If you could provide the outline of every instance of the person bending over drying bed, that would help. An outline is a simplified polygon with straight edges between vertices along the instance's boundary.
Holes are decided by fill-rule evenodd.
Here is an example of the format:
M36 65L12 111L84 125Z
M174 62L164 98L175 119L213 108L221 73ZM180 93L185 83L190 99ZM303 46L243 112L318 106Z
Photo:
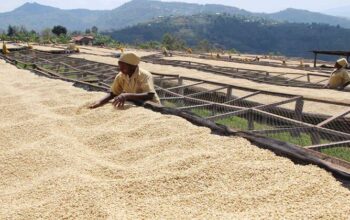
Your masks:
M341 90L345 90L343 89L350 84L350 78L347 71L346 70L347 65L348 67L348 63L346 59L344 58L337 60L334 67L336 68L332 73L327 84L323 87L325 88Z
M122 107L126 101L132 101L137 104L141 104L147 101L151 101L160 104L159 98L154 88L153 79L151 73L143 69L139 68L140 59L135 53L127 53L123 53L120 58L118 63L119 65L120 71L115 78L113 83L111 87L111 92L106 96L88 107L92 109L102 106L108 102L113 99L113 105L118 107Z

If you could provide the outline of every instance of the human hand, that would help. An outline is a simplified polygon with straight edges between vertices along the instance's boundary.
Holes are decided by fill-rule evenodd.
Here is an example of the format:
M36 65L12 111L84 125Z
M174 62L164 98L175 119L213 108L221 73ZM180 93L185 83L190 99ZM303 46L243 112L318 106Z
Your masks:
M113 105L116 107L123 107L128 98L128 95L124 93L125 94L120 94L120 95L114 98Z

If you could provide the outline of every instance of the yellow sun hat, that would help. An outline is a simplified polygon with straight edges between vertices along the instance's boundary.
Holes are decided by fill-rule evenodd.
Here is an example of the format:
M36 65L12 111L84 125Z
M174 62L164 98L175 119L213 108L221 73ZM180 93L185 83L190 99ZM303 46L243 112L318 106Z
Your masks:
M135 54L136 53L130 52L125 52L127 53L123 53L119 59L120 62L122 62L132 65L137 66L140 62L140 57Z
M336 61L336 64L337 62L340 66L345 67L349 64L348 63L346 59L344 58L342 58Z

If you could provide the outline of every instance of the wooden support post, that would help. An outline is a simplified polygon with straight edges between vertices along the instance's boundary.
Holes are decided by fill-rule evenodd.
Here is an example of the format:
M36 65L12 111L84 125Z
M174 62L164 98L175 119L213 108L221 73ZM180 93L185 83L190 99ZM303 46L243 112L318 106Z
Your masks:
M231 86L227 88L227 91L226 100L230 100L232 97L232 92L233 88Z
M317 53L314 52L314 68L316 68L317 62Z
M159 86L162 88L164 87L164 81L162 80L164 77L163 75L160 80Z
M319 145L320 143L320 138L321 140L319 133L316 129L312 129L311 133L310 134L312 145Z
M211 111L211 115L213 118L216 114L217 116L217 106L215 105L213 105L211 109L212 113Z
M182 86L183 84L183 79L184 78L180 77L178 79L178 86ZM184 95L184 88L179 88L179 93L180 95Z
M57 66L56 71L55 69L56 73L59 73L60 67L61 69L61 65L60 62Z
M182 77L178 77L178 85L181 86L183 85L183 79ZM179 88L178 94L179 93L182 97L184 94L185 89L183 88ZM185 100L183 99L181 99L179 103L180 106L184 106L185 104Z
M300 121L302 121L303 111L304 102L302 98L301 98L296 101L295 110L295 120Z
M254 112L250 110L248 112L248 130L254 130Z
M303 110L304 102L302 98L301 98L297 100L295 106L295 114L294 116L295 120L300 121L302 121L303 114ZM300 136L300 132L295 130L291 132L290 131L291 136L295 137L299 137Z
M265 78L268 78L270 74L268 73L270 72L266 72L265 74Z
M68 72L69 69L68 66L64 65L63 64L64 68L64 72Z
M183 84L183 79L184 78L180 77L178 79L178 86L182 86Z

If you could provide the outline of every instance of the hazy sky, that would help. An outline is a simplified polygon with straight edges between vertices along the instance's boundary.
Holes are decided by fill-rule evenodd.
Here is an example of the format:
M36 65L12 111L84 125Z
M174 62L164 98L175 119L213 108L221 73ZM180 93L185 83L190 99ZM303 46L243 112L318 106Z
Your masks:
M350 0L177 0L175 1L188 2L199 3L203 4L207 3L216 4L221 4L234 6L255 12L273 12L281 10L290 7L309 10L314 11L323 11L329 9L343 6L350 5ZM48 5L65 9L79 8L94 9L112 9L117 7L124 3L130 0L102 0L98 1L94 0L35 0L41 4ZM0 0L0 12L10 11L26 2L33 2L35 1L22 0ZM168 1L173 1L171 0L165 0Z

